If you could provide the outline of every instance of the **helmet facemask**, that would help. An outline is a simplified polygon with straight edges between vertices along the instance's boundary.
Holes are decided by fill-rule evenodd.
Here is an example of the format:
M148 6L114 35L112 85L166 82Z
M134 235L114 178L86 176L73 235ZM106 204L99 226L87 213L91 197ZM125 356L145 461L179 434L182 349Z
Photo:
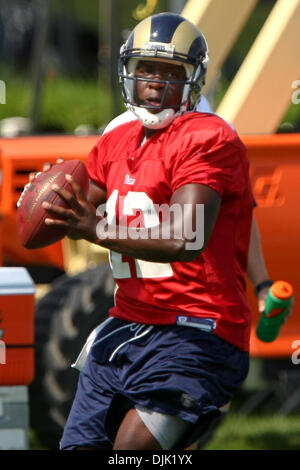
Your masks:
M160 14L149 18L140 23L133 31L125 44L121 47L119 63L119 76L124 102L127 108L135 113L144 126L156 129L165 127L171 123L176 116L193 109L200 96L201 89L205 81L206 70L208 62L208 54L207 45L204 37L194 25L178 15L170 14ZM159 61L184 66L186 77L184 81L160 80L153 78L143 78L135 75L138 62L143 61ZM155 82L165 84L160 106L150 106L141 102L138 95L138 81ZM183 84L181 98L176 106L167 107L166 101L169 88L174 84ZM173 35L174 44L165 42L159 42L159 35L165 34L168 24ZM149 35L150 28L146 25L152 22L151 27L154 28L158 18L159 24L153 36ZM186 32L190 33L191 47L189 51L186 45ZM181 22L184 27L184 33L179 32ZM140 42L137 47L133 47L136 41ZM146 28L146 41L143 37ZM154 113L150 111L161 111Z
M200 92L200 87L195 80L197 73L197 69L190 64L174 61L161 61L166 62L170 62L175 65L179 65L184 67L186 75L186 79L181 81L177 80L163 80L152 78L144 78L135 76L135 71L139 61L137 58L130 58L123 65L123 71L119 74L123 98L126 107L136 114L145 126L155 129L163 128L170 124L176 116L184 113L189 110L192 102L192 93ZM145 104L139 99L138 90L138 81L164 84L164 88L161 100L160 106L153 106ZM169 87L174 84L177 85L183 84L181 99L177 106L168 107L166 103ZM160 110L160 112L152 113L151 110ZM150 59L147 57L143 58L145 61Z

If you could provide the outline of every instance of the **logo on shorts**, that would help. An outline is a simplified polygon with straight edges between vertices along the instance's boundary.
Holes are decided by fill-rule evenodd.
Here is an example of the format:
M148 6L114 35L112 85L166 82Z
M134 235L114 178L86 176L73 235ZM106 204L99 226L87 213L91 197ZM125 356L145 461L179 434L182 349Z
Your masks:
M194 406L196 400L195 399L195 398L185 393L184 392L181 396L181 403L184 408L192 408L190 407Z

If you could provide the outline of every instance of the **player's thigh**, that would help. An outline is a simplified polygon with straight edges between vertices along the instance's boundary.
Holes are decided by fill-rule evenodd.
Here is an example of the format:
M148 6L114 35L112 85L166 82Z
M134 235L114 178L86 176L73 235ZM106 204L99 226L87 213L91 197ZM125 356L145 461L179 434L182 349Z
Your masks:
M155 411L146 407L136 404L134 408L127 413L120 426L117 434L114 447L115 449L140 450L171 450L186 434L190 432L193 427L192 423L185 421L177 416L166 413Z
M162 450L162 448L153 436L140 417L136 409L132 408L126 414L122 421L117 433L115 440L113 450Z

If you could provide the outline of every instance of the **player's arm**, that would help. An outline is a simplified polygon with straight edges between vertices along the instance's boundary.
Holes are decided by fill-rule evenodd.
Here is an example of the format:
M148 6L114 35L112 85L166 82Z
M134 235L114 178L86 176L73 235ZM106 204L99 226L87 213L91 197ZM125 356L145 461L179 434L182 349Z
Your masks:
M269 276L263 254L260 235L256 220L253 215L252 222L250 241L248 257L247 274L249 279L251 283L255 286L259 284L265 280L269 279Z
M90 185L87 200L96 208L100 205L105 203L107 198L106 193L106 191L91 180L90 181Z
M138 229L129 227L125 238L123 231L117 226L110 226L104 217L96 213L95 206L85 199L80 189L75 181L70 180L75 196L56 187L57 193L66 200L71 209L67 209L44 206L49 212L49 218L45 222L50 225L65 227L77 232L79 236L102 246L126 255L149 261L160 262L189 261L200 255L205 247L213 230L218 214L221 202L221 197L216 191L207 186L199 184L187 184L175 191L170 201L170 208L177 205L175 215L170 210L170 221L160 223L155 227ZM201 207L204 207L204 216L201 211ZM55 214L59 216L60 220L55 219Z
M270 279L269 274L267 269L263 252L262 247L260 234L258 226L255 218L253 215L249 249L248 256L247 275L254 288L265 281ZM267 297L270 286L267 286L260 289L257 294L258 304L258 308L259 312L263 312L265 308L265 301ZM285 318L285 323L289 319L292 313L293 309L294 303L292 303L287 314Z
M264 281L269 279L269 275L267 269L264 257L262 248L260 235L257 223L255 218L253 214L248 256L247 275L250 281L254 288ZM269 287L265 287L260 290L257 295L258 299L258 310L263 313L265 306L265 301L268 293Z
M135 240L136 229L128 229L128 236L125 240L119 237L109 237L110 230L108 226L107 232L102 234L98 230L99 243L103 246L126 255L149 261L160 262L191 261L202 253L209 239L214 227L218 214L221 202L221 198L217 192L207 186L199 184L186 184L175 191L170 201L170 219L167 223L163 223L155 228L147 229L148 228L139 229L139 238ZM201 210L201 205L205 209L203 214ZM171 234L167 238L165 234ZM175 207L174 211L171 209Z

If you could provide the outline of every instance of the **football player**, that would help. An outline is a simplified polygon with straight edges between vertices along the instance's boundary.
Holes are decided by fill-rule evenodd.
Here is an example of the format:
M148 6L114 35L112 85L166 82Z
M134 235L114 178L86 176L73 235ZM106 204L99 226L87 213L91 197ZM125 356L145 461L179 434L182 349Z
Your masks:
M107 320L93 332L76 364L81 369L77 392L61 442L61 449L97 449L134 450L184 449L201 437L220 417L222 407L230 401L247 376L249 364L249 343L251 315L246 297L245 284L253 204L246 149L231 126L215 114L194 112L194 106L199 100L209 60L206 40L197 27L179 15L164 13L147 18L137 25L121 49L119 68L120 83L125 104L138 119L123 124L104 134L89 155L88 168L92 186L87 200L72 177L66 176L73 186L74 194L55 188L71 207L66 209L44 204L49 213L46 224L66 227L77 236L108 248L112 270L117 286L114 305Z

